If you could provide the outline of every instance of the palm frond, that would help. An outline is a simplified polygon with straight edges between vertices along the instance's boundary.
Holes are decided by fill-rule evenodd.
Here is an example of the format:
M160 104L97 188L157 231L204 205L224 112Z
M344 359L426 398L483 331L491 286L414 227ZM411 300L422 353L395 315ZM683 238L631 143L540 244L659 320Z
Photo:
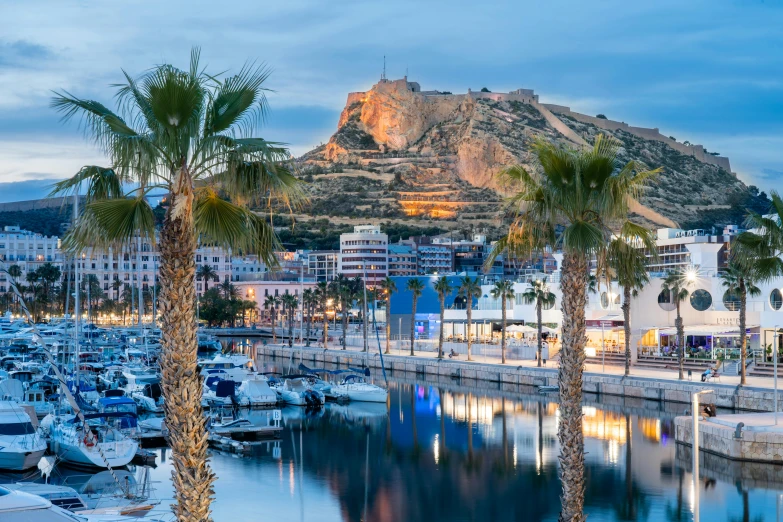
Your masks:
M110 199L114 199L123 197L122 181L113 169L96 166L84 166L77 174L72 177L53 184L48 197L58 196L56 195L68 196L79 192L82 184L87 183L86 197L87 203L99 200Z
M154 242L155 238L155 218L151 207L145 199L137 197L94 201L87 206L75 225L66 235L63 242L63 248L70 253L76 253L83 249L92 247L103 248L120 245L138 236Z

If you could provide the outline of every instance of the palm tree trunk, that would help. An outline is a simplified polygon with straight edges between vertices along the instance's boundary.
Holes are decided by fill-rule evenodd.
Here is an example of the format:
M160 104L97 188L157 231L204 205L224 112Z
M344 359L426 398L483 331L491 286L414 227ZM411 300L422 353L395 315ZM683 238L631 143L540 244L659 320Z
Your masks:
M438 355L438 359L443 359L444 355L443 353L444 333L444 327L445 305L445 294L440 299L440 330L439 334Z
M289 348L293 348L293 330L294 316L293 309L291 309L290 311L289 309L288 322L289 322L288 327L288 336L289 334L288 342Z
M417 297L414 295L413 299L411 320L410 335L410 355L415 356L414 350L415 344L415 320L417 304Z
M323 331L323 347L325 351L328 347L328 319L326 313L326 309L324 306L324 311L323 318L324 322Z
M506 334L507 312L506 297L502 295L502 321L501 344L501 363L504 364L506 363ZM504 424L505 422L505 410L504 412Z
M467 360L470 361L472 360L471 354L472 342L471 337L472 315L472 296L468 296L468 300L466 312L467 320Z
M312 322L312 305L308 303L307 309L308 319L307 317L306 342L306 347L309 347L310 345L311 328Z
M342 308L342 350L347 350L347 332L348 324L347 307L347 303L343 301Z
M677 333L678 347L678 352L679 380L684 380L684 354L685 350L684 333L683 321L680 312L679 300L676 306L676 317L675 324Z
M542 297L538 296L536 302L536 309L538 325L537 326L537 351L538 355L537 360L537 366L540 367L542 366L542 354L543 342L542 335L543 331L542 326L542 307L541 298Z
M746 322L747 294L747 290L744 279L740 279L739 289L740 297L740 303L739 324L741 347L741 378L740 385L743 386L746 384L746 369L747 347Z
M630 313L631 290L630 286L624 286L623 291L624 295L623 300L622 309L624 320L625 342L625 376L630 376L631 355L630 336L631 336Z
M211 522L210 509L215 477L209 466L206 426L201 404L202 385L197 366L197 329L195 319L195 271L194 254L197 244L191 221L172 218L170 209L161 233L160 245L161 317L161 339L162 349L160 358L161 382L164 399L165 422L169 432L169 444L172 450L174 495L175 503L173 509L179 522Z
M560 391L560 422L558 426L558 437L560 448L560 471L562 488L560 522L581 522L585 521L584 510L585 480L584 475L584 439L582 427L582 391L585 354L584 349L586 325L585 318L587 259L583 253L569 252L564 255L561 275L562 303L563 320L562 325L562 346L558 379Z
M386 335L385 354L390 354L390 337L391 333L390 320L390 297L387 297L386 302L386 326L385 324Z
M272 328L273 340L273 344L276 344L276 322L277 312L276 308L273 307L271 311L272 317Z

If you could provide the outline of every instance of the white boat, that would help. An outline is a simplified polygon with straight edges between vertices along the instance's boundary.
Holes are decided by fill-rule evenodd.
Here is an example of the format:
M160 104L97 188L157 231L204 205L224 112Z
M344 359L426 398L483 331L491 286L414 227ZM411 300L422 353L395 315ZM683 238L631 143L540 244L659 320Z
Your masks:
M124 414L97 413L84 415L88 425L87 431L74 415L49 415L43 419L41 425L49 434L50 450L65 462L76 465L107 468L107 464L113 468L127 465L134 457L139 447L138 442L125 436L121 431L103 422L105 418Z
M381 387L367 382L363 377L356 375L348 375L341 383L333 386L332 389L338 393L344 393L351 401L362 402L366 402L387 403L388 391Z
M242 382L238 391L238 398L240 405L245 405L253 407L268 406L276 405L278 399L277 393L270 388L268 380L262 376L255 376L254 378Z
M47 447L46 442L34 425L30 415L25 409L13 402L0 402L0 469L7 470L21 471L37 466Z
M160 378L157 373L153 370L145 368L124 368L122 372L122 385L120 388L124 390L126 395L134 400L142 410L155 413L159 413L163 411L163 401L162 392L160 386Z
M232 380L236 382L241 382L250 379L255 375L255 367L253 361L245 355L235 354L230 355L219 355L213 359L199 362L200 372L203 377L207 377L217 372L224 372L228 376L223 378Z
M278 394L283 401L287 404L299 406L322 406L325 402L325 397L323 393L313 389L306 377L287 378L283 383L276 388Z

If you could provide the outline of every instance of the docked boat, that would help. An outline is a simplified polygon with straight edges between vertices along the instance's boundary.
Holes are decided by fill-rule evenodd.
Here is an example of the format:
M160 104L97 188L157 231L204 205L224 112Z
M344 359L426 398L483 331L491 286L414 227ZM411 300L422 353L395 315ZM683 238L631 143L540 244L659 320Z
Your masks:
M134 458L139 446L138 442L128 437L115 427L108 424L107 419L134 416L126 412L115 413L97 413L84 415L86 422L85 427L75 415L48 415L41 423L42 427L48 431L50 450L62 460L70 464L102 468L126 466Z
M0 469L18 471L25 470L37 466L47 447L46 442L34 425L31 416L24 408L13 402L0 402Z
M323 393L314 389L306 376L294 376L286 378L282 384L277 386L276 390L281 400L287 404L298 406L319 407L325 403L325 397Z
M253 361L245 355L235 354L231 355L217 355L214 359L205 361L199 361L200 374L205 377L214 374L215 370L225 372L226 376L224 379L229 379L237 382L241 382L253 377L256 373Z
M277 394L269 385L269 380L261 376L255 376L254 378L244 381L240 386L238 392L238 397L240 405L254 407L274 406L278 400Z
M362 402L367 402L386 403L388 398L388 391L381 387L366 381L364 377L357 375L348 375L338 384L331 387L336 392L346 394L351 401Z

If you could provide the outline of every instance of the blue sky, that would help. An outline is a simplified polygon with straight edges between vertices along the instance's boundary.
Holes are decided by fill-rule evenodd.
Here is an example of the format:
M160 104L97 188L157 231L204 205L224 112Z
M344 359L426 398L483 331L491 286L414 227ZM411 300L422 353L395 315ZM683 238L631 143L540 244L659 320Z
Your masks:
M122 81L121 68L134 75L159 62L186 65L190 47L201 45L203 59L214 70L236 70L247 60L265 61L274 71L268 82L272 112L261 136L288 143L297 155L329 139L348 92L367 89L379 78L385 54L389 78L407 75L427 89L448 90L457 93L486 86L495 92L533 87L544 102L561 103L588 114L600 113L638 126L659 127L663 133L696 143L728 156L742 179L765 190L783 188L783 3L777 0L656 1L652 2L551 0L547 2L519 1L306 1L266 2L235 0L221 4L197 0L131 1L0 0L0 201L37 197L51 180L69 176L85 164L104 163L101 153L85 142L75 125L62 125L48 105L52 89L64 89L111 104L111 84Z

